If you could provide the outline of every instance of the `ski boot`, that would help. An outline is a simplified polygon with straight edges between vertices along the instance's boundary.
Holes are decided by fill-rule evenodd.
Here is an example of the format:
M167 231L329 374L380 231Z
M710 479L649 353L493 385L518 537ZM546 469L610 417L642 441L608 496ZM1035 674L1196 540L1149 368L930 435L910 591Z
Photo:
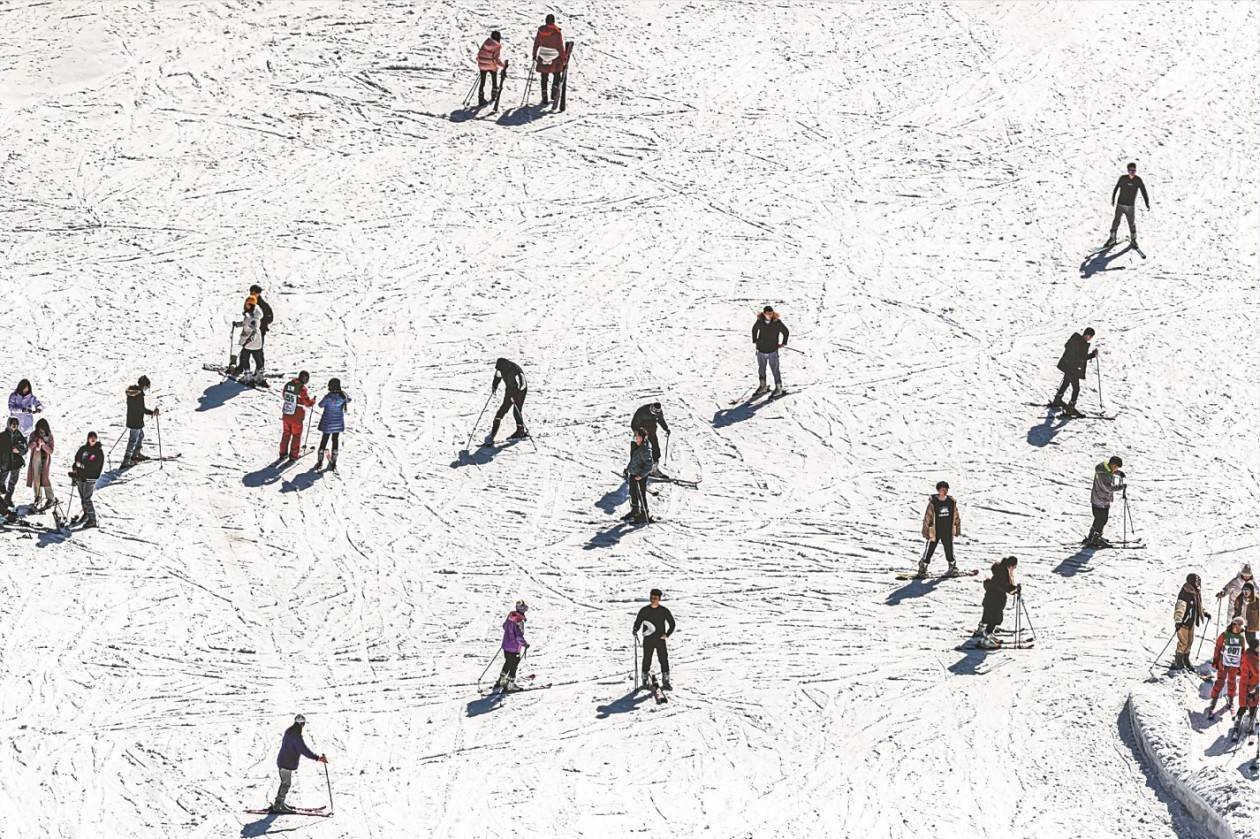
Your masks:
M1117 241L1113 233L1104 244L1103 247L1104 249L1113 247L1116 245Z
M977 642L977 646L982 649L993 650L1001 648L1001 641L991 634L986 633L982 635L979 641Z
M479 94L478 100L478 108L484 107L488 103L485 97Z
M950 563L947 570L943 576L946 577L955 577L960 576L961 573L957 567L955 563Z
M492 433L487 435L482 444L482 447L492 447L495 445L495 441L494 434Z
M317 455L317 460L315 468L316 471L321 471L323 468L325 456L325 449L319 449Z
M1234 705L1234 696L1228 696L1224 710L1226 712L1232 712Z
M1052 409L1065 410L1067 406L1061 399L1056 399L1049 403L1048 403L1047 407Z
M651 690L650 676L649 672L646 671L641 674L639 690Z
M632 510L621 517L621 520L627 522L631 521L637 518L642 514L637 510Z
M769 398L773 399L778 397L782 395L785 391L781 383L776 383L775 387L771 392Z
M281 802L277 802L272 804L269 808L269 813L276 814L291 814L295 812L294 809L285 803Z
M982 623L977 626L977 628L972 632L972 637L978 638L983 636L985 634L984 629L984 624Z
M1217 696L1212 696L1209 704L1205 712L1205 714L1209 719L1213 716L1218 698Z
M1134 238L1130 238L1129 243L1131 247L1135 249L1139 249L1138 241Z
M662 684L661 686L664 691L672 691L672 686L670 681L670 677L668 672L662 672Z
M767 393L769 389L768 388L765 380L761 379L759 385L754 391L751 398L756 398Z
M523 439L529 436L527 430L522 426L518 426L510 436L509 434L509 439Z
M1185 654L1179 653L1175 653L1173 661L1169 668L1170 673L1183 669L1183 658Z
M96 519L93 517L85 520L82 524L80 529L86 530L87 529L94 529L98 527Z
M928 574L927 569L928 567L926 563L920 562L916 573L913 578L914 579L919 580L927 578Z
M337 471L337 465L336 467L337 457L337 451L333 450L329 457L328 464L328 470L333 472Z
M1073 418L1083 418L1085 415L1076 408L1074 404L1069 403L1062 408L1063 413Z

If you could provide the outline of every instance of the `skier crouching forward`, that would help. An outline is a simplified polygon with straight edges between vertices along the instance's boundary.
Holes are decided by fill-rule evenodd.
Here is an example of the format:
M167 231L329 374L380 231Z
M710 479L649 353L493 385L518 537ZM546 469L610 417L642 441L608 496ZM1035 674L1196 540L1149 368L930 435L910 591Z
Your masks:
M510 692L518 689L515 681L518 667L524 652L530 646L525 638L524 627L528 606L524 600L517 602L512 612L508 615L503 624L502 650L504 655L504 662L498 679L494 687L505 692Z
M996 649L1001 647L1001 643L994 635L997 626L1001 624L1008 594L1020 592L1020 586L1015 583L1015 571L1018 561L1015 556L1009 556L991 566L992 576L984 582L985 595L983 599L982 630L983 634L978 643L979 647L985 649Z
M672 690L667 647L667 640L677 626L669 609L661 605L662 591L655 588L650 591L650 604L641 608L636 617L632 630L635 636L642 636L643 649L641 670L642 674L641 685L647 686L654 651L660 664L662 673L662 688L667 691ZM646 624L648 628L647 633L642 632Z
M294 812L286 802L286 798L291 786L293 773L297 770L301 756L323 763L328 763L325 755L317 755L311 751L304 741L302 733L306 721L304 715L298 714L289 728L285 730L280 751L277 758L277 763L280 779L280 786L275 800L270 808L273 813Z

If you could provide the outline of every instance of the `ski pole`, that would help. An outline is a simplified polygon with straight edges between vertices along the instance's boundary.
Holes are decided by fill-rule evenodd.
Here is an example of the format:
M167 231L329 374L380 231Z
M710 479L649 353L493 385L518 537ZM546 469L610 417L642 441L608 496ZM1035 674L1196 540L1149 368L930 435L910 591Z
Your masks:
M527 84L524 90L521 102L521 107L523 107L527 104L533 81L535 69L534 65L531 61L530 70L527 79Z
M112 464L112 453L124 435L128 434L128 430L125 425L124 428L109 451L108 456Z
M469 91L466 95L463 101L463 104L466 108L470 103L473 95L476 91L481 77L479 76L472 84Z
M1154 669L1158 662L1177 635L1177 630L1175 629L1165 646L1156 657L1149 669L1151 676L1154 677Z
M466 452L471 445L471 442L482 417L488 407L488 405L494 395L494 389L487 398L486 402L483 406L474 425L470 431L469 439L464 448Z
M333 798L331 790L331 786L327 762L325 759L324 764L327 788L329 801L328 810L330 817L334 811L333 804Z
M666 441L663 454L662 460L662 464L666 463L668 459L668 455L670 439L671 436L667 431L666 436Z
M1035 640L1036 634L1035 629L1033 626L1021 593L1020 599L1020 605L1023 611L1024 618L1024 622L1027 623L1030 636L1030 640Z
M496 650L493 656L477 679L477 686L479 693L481 689L481 682L485 675L487 673L491 666L498 657L501 650Z
M636 691L639 689L638 668L639 655L638 657L639 636L638 633L632 633L632 681Z
M309 441L310 432L313 420L313 410L310 410L308 417L308 422L301 451L306 452Z
M802 355L805 355L804 351L795 348L784 344L785 345L780 345L780 349L784 349L792 351Z
M1213 632L1213 637L1219 637L1219 628L1221 604L1218 601L1218 611L1216 615L1216 631ZM1196 658L1201 657L1201 650L1206 634L1201 634L1199 641L1198 648L1196 652Z
M1095 362L1095 366L1098 389L1098 394L1100 410L1105 410L1103 402L1103 395L1101 382L1100 361L1100 356L1096 355Z
M1013 648L1019 649L1020 639L1021 617L1021 603L1022 599L1021 594L1017 592L1015 596L1016 608L1015 627L1015 631L1012 642Z
M162 448L160 425L160 414L156 414L155 419L159 454L160 468L164 468L164 460Z

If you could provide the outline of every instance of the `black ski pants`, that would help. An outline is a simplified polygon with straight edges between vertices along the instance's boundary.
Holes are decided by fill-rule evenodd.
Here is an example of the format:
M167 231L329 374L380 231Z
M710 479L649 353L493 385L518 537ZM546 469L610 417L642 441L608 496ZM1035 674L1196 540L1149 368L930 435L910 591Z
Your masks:
M668 658L667 641L658 635L648 635L643 638L643 653L641 671L645 674L650 672L654 651L661 666L662 674L667 676L670 671Z
M1090 536L1101 536L1109 517L1109 506L1092 506L1093 518L1093 523L1090 530Z
M492 88L491 97L493 98L498 95L499 84L497 71L493 70L479 70L479 81L478 90L479 100L485 100L485 93L484 91L486 78L489 77L492 83Z
M319 451L322 452L326 450L331 439L331 446L334 454L338 452L339 448L339 433L321 433L321 441L319 445Z
M527 389L522 389L518 391L505 391L503 399L494 419L491 431L491 437L497 435L502 419L511 408L516 425L516 431L525 431L523 420L523 407L527 394Z
M659 466L661 459L661 449L657 433L657 427L653 425L647 429L647 435L653 455L654 462Z
M548 101L547 90L548 92L548 79L551 78L551 98L558 98L562 74L559 72L554 73L540 72L543 97L543 102L545 105Z
M951 533L942 533L937 535L937 539L928 541L922 563L925 565L929 564L938 543L942 545L948 564L952 567L955 563Z
M1136 240L1135 217L1135 206L1131 205L1121 205L1117 204L1116 206L1110 233L1111 238L1115 238L1121 219L1124 218L1127 222L1131 240Z
M1065 393L1070 385L1071 391L1071 397L1067 405L1074 407L1079 397L1081 378L1071 373L1065 373L1061 384L1056 393L1054 403L1060 403Z
M645 518L649 517L648 497L647 486L647 478L637 479L628 477L630 499L632 508L632 512Z
M510 679L515 679L517 674L517 669L521 659L521 654L513 652L504 651L504 662L500 672L501 677L505 676Z

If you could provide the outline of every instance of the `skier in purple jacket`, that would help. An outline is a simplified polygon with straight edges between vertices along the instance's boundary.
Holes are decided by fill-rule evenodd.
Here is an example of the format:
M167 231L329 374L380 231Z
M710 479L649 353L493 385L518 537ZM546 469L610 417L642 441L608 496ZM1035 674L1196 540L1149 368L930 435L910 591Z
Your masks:
M505 660L494 688L508 692L518 689L515 682L517 668L524 652L529 646L524 634L524 626L528 605L523 600L517 602L514 609L503 622L503 633L502 648Z
M280 751L277 758L277 765L280 777L280 786L275 800L270 809L274 813L294 812L292 808L287 805L286 798L292 783L292 774L297 770L301 756L323 763L327 763L326 755L316 755L306 744L301 733L306 721L302 714L298 714L289 728L285 730Z

